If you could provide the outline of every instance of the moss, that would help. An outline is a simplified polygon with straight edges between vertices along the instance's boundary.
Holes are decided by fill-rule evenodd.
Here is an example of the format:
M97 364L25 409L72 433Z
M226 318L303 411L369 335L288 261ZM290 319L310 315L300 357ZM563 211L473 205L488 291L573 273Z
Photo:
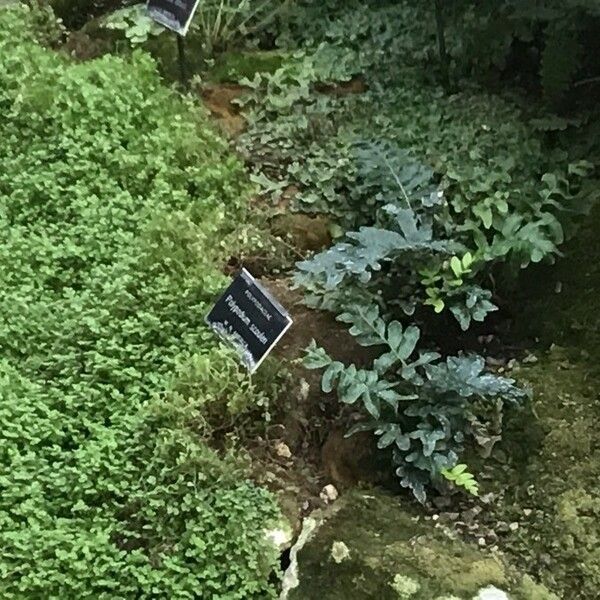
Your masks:
M506 568L499 558L481 553L477 547L449 537L441 528L433 529L419 520L411 505L403 505L397 498L378 492L351 492L340 501L342 505L321 527L299 555L300 586L291 593L290 600L302 600L321 599L324 588L328 590L327 599L370 598L397 600L408 596L412 600L427 600L445 596L472 597L483 587L492 585L509 590L512 582L519 579L512 570ZM331 547L336 542L342 542L349 548L349 556L337 565L331 557Z
M512 429L508 446L522 449L511 471L499 466L494 473L498 491L510 489L493 517L506 521L519 520L521 527L508 536L504 546L515 562L537 576L546 587L524 578L517 596L521 600L592 600L600 596L600 432L597 425L600 421L600 370L597 358L600 354L600 313L597 309L600 292L600 207L597 207L563 250L564 256L555 265L528 269L521 282L521 296L516 298L514 331L519 338L525 333L538 339L545 352L538 350L539 363L522 368L516 374L520 381L529 384L533 391L532 413L537 419L538 437L530 438L526 427ZM525 509L529 516L523 519Z
M515 593L516 597L520 600L559 600L558 596L551 592L544 586L535 582L531 577L525 576L521 582L519 587Z
M515 375L533 389L532 411L537 417L542 436L530 449L529 454L523 453L523 461L507 472L500 465L494 472L497 489L510 489L502 504L496 509L494 517L500 521L520 521L520 529L509 534L504 547L519 566L539 576L546 589L528 581L524 582L518 596L519 600L543 600L555 598L548 589L566 600L591 600L597 598L600 587L600 490L597 484L600 477L600 434L596 425L600 420L600 411L598 379L587 358L571 349L556 346L544 354L538 353L539 360L537 364L521 368ZM526 509L532 513L525 520L522 515ZM527 449L528 439L522 438L523 448ZM513 430L510 435L514 438L518 433Z

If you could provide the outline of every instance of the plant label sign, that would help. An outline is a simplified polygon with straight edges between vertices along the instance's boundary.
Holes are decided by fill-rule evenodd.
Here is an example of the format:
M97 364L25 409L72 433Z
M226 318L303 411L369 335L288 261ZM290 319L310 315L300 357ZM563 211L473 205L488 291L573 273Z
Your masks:
M255 371L292 324L292 320L286 310L252 276L245 268L240 273L222 295L205 319L208 325L221 337L230 343L237 350L242 362L251 373Z
M149 16L157 22L165 27L174 31L182 36L186 35L199 2L199 0L148 0L147 7Z

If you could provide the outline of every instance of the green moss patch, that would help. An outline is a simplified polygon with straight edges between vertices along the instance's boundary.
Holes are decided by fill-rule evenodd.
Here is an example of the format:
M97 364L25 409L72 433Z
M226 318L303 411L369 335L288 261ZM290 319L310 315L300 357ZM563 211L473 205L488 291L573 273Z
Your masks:
M537 420L512 431L507 444L521 448L513 471L508 473L497 470L498 487L512 490L499 510L498 519L521 521L520 529L510 535L506 546L518 564L523 564L550 587L559 591L565 599L590 600L598 597L600 586L600 489L598 485L600 478L600 384L597 358L600 352L600 314L597 309L597 300L600 295L600 244L597 234L600 212L596 210L564 250L565 257L552 267L539 267L524 282L524 293L528 295L527 302L521 302L516 321L516 330L539 338L550 350L539 354L539 363L522 367L516 374L520 381L530 386L533 392L532 408ZM531 514L523 520L524 510ZM527 435L536 430L537 436Z
M300 586L289 595L292 600L310 600L322 598L323 590L327 590L327 599L376 598L384 600L429 600L448 596L470 599L482 588L492 586L512 591L519 600L552 599L551 595L537 595L546 589L522 578L513 570L506 567L500 557L483 553L476 547L456 539L443 529L432 529L429 524L421 523L417 512L405 505L397 498L373 491L356 491L341 499L342 506L334 511L300 553L299 558ZM337 550L342 543L347 550L341 560Z

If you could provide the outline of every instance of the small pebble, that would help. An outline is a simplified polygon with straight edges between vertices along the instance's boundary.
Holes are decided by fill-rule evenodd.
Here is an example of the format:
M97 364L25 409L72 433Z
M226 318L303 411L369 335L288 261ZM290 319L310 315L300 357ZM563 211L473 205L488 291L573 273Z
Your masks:
M454 512L444 512L446 513L441 513L440 517L446 520L453 521L457 521L459 517L459 513Z
M493 367L501 367L505 365L507 361L503 358L497 358L489 356L485 359L487 365Z
M284 442L280 442L276 445L275 450L278 456L284 458L291 458L292 454L290 449Z
M521 361L525 364L533 364L538 362L538 358L533 354L529 354Z
M320 499L327 503L334 502L339 497L339 493L335 486L328 484L323 489L320 494Z
M504 533L508 532L509 531L509 527L507 523L503 521L499 521L496 525L495 529L499 532Z

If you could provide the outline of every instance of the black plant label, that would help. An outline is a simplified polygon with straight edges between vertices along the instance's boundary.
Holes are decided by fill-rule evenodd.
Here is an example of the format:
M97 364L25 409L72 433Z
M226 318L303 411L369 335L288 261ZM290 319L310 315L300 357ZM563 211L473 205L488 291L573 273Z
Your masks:
M148 12L150 17L162 25L174 31L183 36L187 34L190 24L199 2L199 0L148 0L147 6Z
M247 270L243 269L218 300L206 318L207 324L222 338L232 345L238 353L242 362L251 373L256 370L292 324L292 319L278 301L262 286L257 282Z

